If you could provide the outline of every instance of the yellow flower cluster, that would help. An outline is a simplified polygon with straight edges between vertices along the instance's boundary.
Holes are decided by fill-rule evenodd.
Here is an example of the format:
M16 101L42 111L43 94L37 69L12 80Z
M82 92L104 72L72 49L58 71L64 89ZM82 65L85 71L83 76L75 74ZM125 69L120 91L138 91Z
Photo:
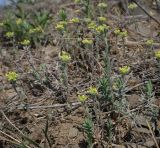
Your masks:
M61 21L57 23L55 28L60 31L64 30L65 26L66 28L67 22L65 21Z
M78 3L82 2L80 1L82 0L76 0L73 2Z
M71 59L71 58L70 54L64 51L61 51L63 52L59 54L59 58L62 62L66 63L70 61Z
M122 31L118 34L122 37L126 37L128 35L127 31Z
M21 44L21 45L28 46L30 44L30 40L26 39L22 41Z
M88 96L86 95L78 95L78 97L79 101L83 103L84 102L88 99Z
M6 37L11 38L14 36L14 32L7 32L5 35Z
M89 45L93 44L93 40L89 39L83 39L82 42L84 44Z
M64 25L61 24L57 24L55 28L58 30L64 30Z
M72 18L71 20L70 18L70 23L79 23L80 22L79 18Z
M12 82L17 80L18 76L19 75L15 72L9 72L5 75L8 81L12 81Z
M160 51L156 51L155 53L155 57L158 59L160 59Z
M78 94L78 100L81 102L85 102L88 98L88 96L86 94L87 92L89 96L90 93L90 95L94 95L94 96L98 95L98 91L96 87L91 86L91 88L90 86L86 92L84 92L86 93L82 95Z
M97 95L98 93L98 91L96 87L89 87L88 91L86 92L92 95Z
M95 22L94 23L93 21L88 24L88 29L96 29L97 26Z
M84 20L86 23L90 23L91 21L91 19L89 18L84 18Z
M130 69L130 67L128 66L122 66L124 67L120 67L119 70L119 71L121 75L125 75L129 73Z
M109 26L105 25L107 24L104 24L97 26L96 31L99 33L104 33L108 28L109 30Z
M98 6L100 8L106 8L107 6L107 4L105 3L99 3Z
M102 17L98 17L98 20L101 22L105 22L106 20L106 18L101 16Z
M115 36L116 35L119 35L121 31L119 30L121 29L116 28L114 31Z
M132 9L130 10L137 8L137 4L133 3L131 3L128 5L128 9Z
M146 45L147 45L151 46L154 42L152 39L150 39L146 41Z
M42 28L39 26L40 27L33 28L29 30L29 33L32 34L34 33L43 32Z
M16 24L19 25L21 25L23 22L24 21L20 18L16 20Z
M4 23L2 21L0 24L0 27L3 27L4 25Z

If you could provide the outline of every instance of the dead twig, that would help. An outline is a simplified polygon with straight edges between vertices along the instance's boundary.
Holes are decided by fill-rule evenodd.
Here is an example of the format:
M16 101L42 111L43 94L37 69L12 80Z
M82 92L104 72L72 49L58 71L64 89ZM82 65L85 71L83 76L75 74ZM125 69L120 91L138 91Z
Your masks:
M144 14L145 13L158 24L160 25L160 22L155 18L151 15L150 16L149 12L146 11L145 8L144 8L139 4L140 3L135 0L131 0L136 4L137 4L137 5L143 12L144 10Z
M160 148L154 135L150 125L148 121L146 119L146 122L151 133L153 139L155 143L157 148Z

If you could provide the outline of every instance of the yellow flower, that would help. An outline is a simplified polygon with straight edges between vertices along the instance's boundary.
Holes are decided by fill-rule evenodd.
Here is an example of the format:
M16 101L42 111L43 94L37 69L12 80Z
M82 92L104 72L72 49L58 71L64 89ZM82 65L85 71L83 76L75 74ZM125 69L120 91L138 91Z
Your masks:
M69 21L72 23L79 23L80 22L79 18L73 18Z
M101 25L99 25L96 29L96 30L98 33L102 33L106 31L104 30L110 29L108 28L110 27L105 24Z
M107 4L105 3L99 3L98 6L100 8L106 8L107 6Z
M92 95L97 95L98 93L98 91L96 87L89 87L88 91L86 92Z
M78 95L78 98L80 102L84 102L89 98L85 95Z
M131 3L128 5L128 9L132 9L130 10L137 8L137 4L133 3Z
M9 72L5 75L8 81L16 81L18 77L18 74L15 72Z
M70 54L64 51L61 51L63 52L59 54L59 58L62 62L66 63L70 61L71 59L71 58Z
M80 0L74 0L75 3L80 3L82 1Z
M120 36L125 37L126 37L128 33L126 32L128 31L122 31L121 33L120 31Z
M93 44L93 41L89 39L83 39L82 42L84 44L88 44L89 45Z
M119 71L121 75L125 75L129 73L130 69L130 67L128 66L122 66L124 67L120 67L119 70Z
M39 26L40 27L33 28L29 30L30 35L31 34L34 33L43 32L42 28Z
M97 25L96 27L95 21L94 23L93 21L89 23L88 26L89 29L96 29Z
M89 18L84 18L84 20L86 23L90 23L91 21L91 19Z
M4 25L4 23L2 21L0 24L0 27L3 27Z
M30 44L30 40L26 39L22 41L21 44L21 45L28 46Z
M150 39L146 41L146 45L147 45L151 46L154 42L152 39Z
M119 35L121 31L119 30L121 29L116 28L114 31L115 36L116 35Z
M160 59L160 51L156 51L155 53L155 57L158 59Z
M105 22L106 20L106 18L101 16L102 17L98 17L98 20L101 22Z
M16 24L19 25L23 23L23 20L20 18L16 20Z
M66 26L67 25L67 21L60 21L58 24Z
M61 21L57 23L55 28L58 30L63 31L61 30L65 30L64 29L67 24L67 22L65 21Z
M61 24L57 24L55 28L58 30L64 30L64 25Z
M8 32L4 35L6 35L6 37L11 38L14 36L14 32Z

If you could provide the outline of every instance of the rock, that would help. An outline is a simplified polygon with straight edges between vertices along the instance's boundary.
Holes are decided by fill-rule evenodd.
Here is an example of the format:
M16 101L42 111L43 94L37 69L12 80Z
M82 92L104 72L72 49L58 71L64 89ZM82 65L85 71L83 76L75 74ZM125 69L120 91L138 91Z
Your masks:
M72 128L69 129L69 138L75 138L78 134L78 130L77 129L72 127Z

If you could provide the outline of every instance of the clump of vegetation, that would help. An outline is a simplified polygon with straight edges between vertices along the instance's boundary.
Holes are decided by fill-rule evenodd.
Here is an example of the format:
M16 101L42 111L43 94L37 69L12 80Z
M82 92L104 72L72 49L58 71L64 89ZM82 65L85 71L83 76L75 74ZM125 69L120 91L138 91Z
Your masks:
M121 1L114 3L110 1L96 0L76 0L71 3L67 0L64 5L59 2L54 2L55 9L49 9L52 2L48 2L47 9L43 8L46 4L42 1L30 0L23 1L19 0L15 3L16 10L11 9L8 14L3 17L0 24L2 63L2 81L3 85L1 89L4 108L0 103L1 112L0 143L5 147L15 147L24 148L37 147L42 148L63 147L67 145L73 147L82 145L89 148L100 147L121 147L134 146L139 147L142 142L144 146L149 147L145 141L154 141L150 147L159 147L158 137L160 136L159 125L160 121L159 116L159 103L160 63L160 51L155 48L160 45L158 36L156 31L148 37L139 31L142 27L138 28L139 25L144 25L140 18L137 24L137 19L142 15L134 15L135 10L141 9L151 19L145 22L156 25L160 24L158 20L152 16L144 9L140 2L134 1L130 3L125 3ZM157 1L157 12L159 6ZM6 6L5 11L9 11ZM42 7L36 7L42 4ZM155 7L155 4L151 3Z

